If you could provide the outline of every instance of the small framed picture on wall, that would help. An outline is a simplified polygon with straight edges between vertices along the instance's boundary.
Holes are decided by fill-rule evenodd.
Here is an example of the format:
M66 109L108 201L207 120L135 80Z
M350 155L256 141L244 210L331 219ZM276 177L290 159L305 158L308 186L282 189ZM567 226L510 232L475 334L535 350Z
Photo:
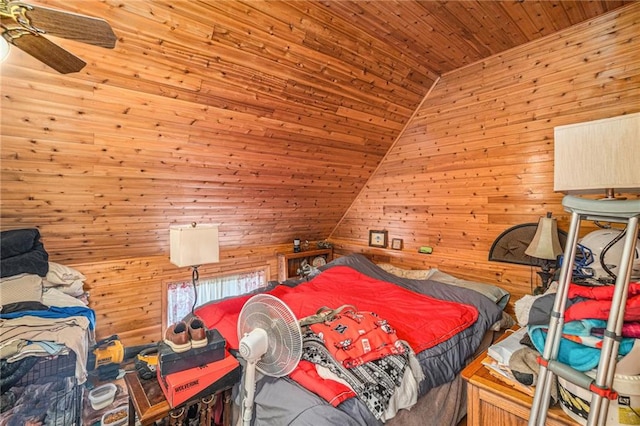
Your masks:
M386 248L388 243L388 232L384 230L369 230L369 246L375 247Z
M391 248L397 250L401 250L403 247L403 240L398 238L393 238L391 244Z

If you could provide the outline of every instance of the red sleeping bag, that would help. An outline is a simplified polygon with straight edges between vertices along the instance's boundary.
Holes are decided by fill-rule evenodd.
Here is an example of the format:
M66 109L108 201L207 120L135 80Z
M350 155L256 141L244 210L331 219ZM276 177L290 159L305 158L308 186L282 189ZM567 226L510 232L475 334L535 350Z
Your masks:
M347 266L335 266L323 272L311 280L294 287L279 285L268 293L284 301L299 319L315 314L322 307L336 308L346 304L355 306L358 310L375 312L379 317L386 319L395 330L398 338L407 342L416 353L437 345L472 325L478 319L478 310L473 306L437 299L410 291L395 284L375 279L361 273ZM196 314L203 320L207 327L217 329L226 340L229 348L237 349L239 345L237 334L237 321L243 305L252 296L248 295L208 304L196 309ZM335 405L354 394L345 386L333 381L334 386L328 386L306 362L302 362L290 376L304 387L317 393Z
M478 312L474 306L436 299L407 290L395 284L371 278L347 266L336 266L325 271L311 280L294 287L280 285L268 293L283 300L298 318L303 318L314 314L323 306L334 308L347 304L353 305L359 310L374 312L389 323L396 331L398 338L407 342L416 353L440 343L470 326L477 320ZM238 349L237 320L243 305L251 296L247 295L204 306L196 309L196 313L209 328L215 328L226 338L229 348Z

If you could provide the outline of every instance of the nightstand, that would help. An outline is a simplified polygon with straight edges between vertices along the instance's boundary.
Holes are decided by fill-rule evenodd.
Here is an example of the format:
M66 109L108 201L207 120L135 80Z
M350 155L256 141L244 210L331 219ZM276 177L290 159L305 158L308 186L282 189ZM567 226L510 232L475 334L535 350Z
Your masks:
M136 372L132 371L124 375L129 394L129 414L128 425L133 426L137 424L136 417L140 425L153 425L158 420L169 418L173 419L171 424L182 424L186 417L187 407L200 404L198 408L200 414L210 406L215 406L217 398L222 398L223 410L223 426L231 426L231 388L227 387L208 397L188 401L179 407L172 409L166 399L156 378L146 379L141 379Z
M526 426L531 409L533 398L513 388L491 375L487 369L482 365L482 361L487 355L486 350L463 370L461 375L467 382L467 426L482 426L486 425L497 426ZM574 420L564 413L558 404L549 408L546 425L556 426L561 425L579 425Z

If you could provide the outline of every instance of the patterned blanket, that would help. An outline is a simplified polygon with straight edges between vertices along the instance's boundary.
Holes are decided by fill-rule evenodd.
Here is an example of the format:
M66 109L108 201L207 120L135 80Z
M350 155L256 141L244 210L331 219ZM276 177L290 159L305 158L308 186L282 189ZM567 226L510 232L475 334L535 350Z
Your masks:
M376 418L380 419L388 407L390 399L403 380L405 370L409 363L410 348L406 348L405 353L401 355L391 355L351 368L346 368L332 356L319 336L309 330L303 335L303 352L302 359L327 368L334 374L348 383L359 399L363 402Z

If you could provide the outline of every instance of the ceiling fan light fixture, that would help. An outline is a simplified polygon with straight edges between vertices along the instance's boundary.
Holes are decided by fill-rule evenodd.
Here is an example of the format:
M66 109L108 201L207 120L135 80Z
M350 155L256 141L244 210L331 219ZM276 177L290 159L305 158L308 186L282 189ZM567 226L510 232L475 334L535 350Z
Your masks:
M117 38L108 22L100 18L29 4L11 0L0 0L0 15L2 19L1 28L3 41L14 46L59 72L63 74L78 72L85 66L86 62L53 41L49 40L47 36L59 37L109 49L114 48Z

